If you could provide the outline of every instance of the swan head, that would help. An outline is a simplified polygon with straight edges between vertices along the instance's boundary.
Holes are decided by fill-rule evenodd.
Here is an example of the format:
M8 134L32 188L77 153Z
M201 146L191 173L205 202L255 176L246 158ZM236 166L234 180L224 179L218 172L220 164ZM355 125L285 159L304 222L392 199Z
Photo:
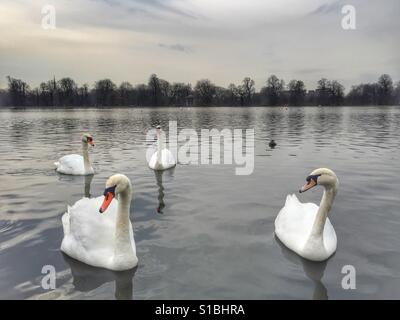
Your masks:
M100 213L104 213L107 209L111 203L114 198L118 195L122 193L127 193L130 195L132 188L131 183L128 177L124 175L120 174L117 174L112 176L108 179L106 183L106 187L103 195L105 197L103 202L99 210Z
M339 182L337 177L335 173L331 170L327 168L319 168L310 173L310 174L306 179L307 183L298 191L302 193L308 190L309 190L317 185L321 185L325 187L326 189L329 188L336 190Z
M94 147L94 140L92 135L88 133L84 133L82 136L82 142L88 144L89 144Z
M161 126L159 125L156 126L156 132L158 136L161 132Z

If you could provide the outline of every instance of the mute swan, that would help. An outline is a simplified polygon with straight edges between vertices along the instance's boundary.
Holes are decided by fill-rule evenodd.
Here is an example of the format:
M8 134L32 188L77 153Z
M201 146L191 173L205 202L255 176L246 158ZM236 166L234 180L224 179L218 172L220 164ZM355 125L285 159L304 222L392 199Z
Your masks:
M88 144L94 147L94 141L92 136L88 133L84 133L82 136L82 142L83 156L75 154L72 154L64 156L54 163L56 167L56 171L63 174L72 175L91 175L95 173L90 163L88 151Z
M73 258L92 266L105 268L111 270L118 271L129 270L136 266L138 261L136 254L136 248L133 236L133 231L129 216L130 205L132 197L132 187L129 178L121 174L117 174L110 177L107 181L104 196L90 199L84 198L75 203L72 207L68 207L68 211L63 215L62 220L64 232L64 237L61 246L61 251ZM118 200L112 200L118 195Z
M325 168L321 168L313 171L306 179L307 183L300 189L300 193L307 191L317 185L324 186L324 193L319 207L313 203L301 203L294 194L287 196L285 205L280 211L275 221L275 233L280 240L290 249L304 258L314 261L322 261L327 259L335 252L337 245L337 239L335 231L327 215L330 210L337 192L339 182L337 176L332 170Z
M163 133L160 126L156 126L157 140L157 150L152 156L148 164L151 169L156 170L165 170L173 167L176 166L176 162L173 155L168 149L164 148L163 147Z

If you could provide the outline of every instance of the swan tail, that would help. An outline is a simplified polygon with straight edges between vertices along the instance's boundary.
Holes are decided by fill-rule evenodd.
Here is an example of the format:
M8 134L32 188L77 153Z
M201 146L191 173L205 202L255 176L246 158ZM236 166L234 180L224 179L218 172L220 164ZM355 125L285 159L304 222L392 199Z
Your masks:
M64 234L64 236L68 235L70 232L70 216L71 208L69 205L67 208L67 213L66 211L62 217L62 222Z
M286 198L285 205L286 206L290 204L288 203L290 203L292 199L292 195L290 194L288 194Z
M300 202L299 201L296 195L294 194L288 194L286 198L285 206L289 206L287 205L294 203L296 204Z

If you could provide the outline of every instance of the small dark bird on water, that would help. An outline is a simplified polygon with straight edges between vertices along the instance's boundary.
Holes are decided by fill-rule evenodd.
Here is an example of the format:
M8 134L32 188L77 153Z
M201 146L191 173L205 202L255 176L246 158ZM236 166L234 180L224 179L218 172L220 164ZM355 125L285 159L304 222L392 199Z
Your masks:
M276 147L277 143L273 140L272 139L269 143L269 147L273 149L274 148Z

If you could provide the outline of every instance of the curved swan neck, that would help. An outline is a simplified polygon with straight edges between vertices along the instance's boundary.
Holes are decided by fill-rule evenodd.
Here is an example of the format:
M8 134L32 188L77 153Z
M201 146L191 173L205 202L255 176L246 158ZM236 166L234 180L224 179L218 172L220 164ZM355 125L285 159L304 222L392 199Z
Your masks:
M85 173L89 171L91 167L89 156L88 148L88 144L84 142L82 142L83 155L84 163L84 167Z
M116 222L115 231L115 256L122 256L128 252L132 252L132 248L130 238L130 229L129 231L130 223L129 215L132 196L132 191L130 187L129 187L118 195L118 206Z
M160 131L161 132L157 134L157 162L160 163L161 163L162 147L162 132Z
M336 186L332 187L324 188L324 193L314 222L311 233L311 236L322 236L325 225L326 220L337 192Z

